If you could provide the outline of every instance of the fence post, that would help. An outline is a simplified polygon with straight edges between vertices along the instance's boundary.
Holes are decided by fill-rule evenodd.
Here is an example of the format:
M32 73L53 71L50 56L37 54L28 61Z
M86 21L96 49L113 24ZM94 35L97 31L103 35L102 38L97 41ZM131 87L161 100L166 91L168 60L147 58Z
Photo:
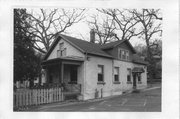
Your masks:
M32 105L32 95L31 97L32 93L32 90L29 90L29 105Z
M46 89L42 89L44 90L44 103L46 103Z
M62 95L61 97L62 93L61 95L62 91L61 93L61 88L60 86L58 91L59 99L58 101L62 101Z
M28 96L29 92L28 89L25 93L26 102L25 100L26 104L27 107L28 105L28 98L29 100Z

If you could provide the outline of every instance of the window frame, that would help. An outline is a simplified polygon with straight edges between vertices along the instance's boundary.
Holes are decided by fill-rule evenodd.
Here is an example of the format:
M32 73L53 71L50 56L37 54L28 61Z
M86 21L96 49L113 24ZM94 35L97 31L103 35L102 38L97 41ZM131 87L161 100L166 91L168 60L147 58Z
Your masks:
M64 42L60 42L62 43L59 43L59 50L63 50L64 48Z
M64 42L60 42L62 43L59 43L59 50L57 50L57 56L60 57L66 56L66 48L64 46Z
M129 51L125 49L121 48L119 48L118 51L118 59L122 60L129 61L129 55L130 57L129 52ZM123 54L123 52L124 52L124 53Z
M121 68L117 67L114 67L114 76L113 74L114 78L114 82L120 82L119 77L119 73L120 75L119 70ZM116 73L115 75L115 70L117 70L117 74ZM116 79L116 75L117 75L117 81Z
M97 72L97 80L98 84L104 83L104 65L98 65L98 71L100 67L102 71L102 73ZM102 79L98 79L101 78L98 76L101 76Z

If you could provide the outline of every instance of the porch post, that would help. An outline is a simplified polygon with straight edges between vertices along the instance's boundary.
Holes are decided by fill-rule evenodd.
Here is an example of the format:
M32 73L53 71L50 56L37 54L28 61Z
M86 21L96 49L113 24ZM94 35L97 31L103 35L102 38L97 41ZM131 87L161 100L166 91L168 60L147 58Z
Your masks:
M49 71L48 67L45 68L46 72L45 70L46 74L46 83L49 83Z
M61 64L61 83L65 82L63 81L64 69L64 65L62 61Z

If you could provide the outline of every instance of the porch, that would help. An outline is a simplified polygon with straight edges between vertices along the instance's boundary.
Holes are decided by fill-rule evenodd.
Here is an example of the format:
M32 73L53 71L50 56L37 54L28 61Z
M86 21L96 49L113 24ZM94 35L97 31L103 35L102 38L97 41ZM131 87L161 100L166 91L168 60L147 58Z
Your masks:
M83 67L82 65L84 60L82 58L62 57L60 58L58 58L49 60L42 62L42 66L45 71L45 85L49 85L52 87L56 87L56 85L60 85L58 86L62 87L62 91L64 96L64 100L66 100L72 97L74 98L78 98L76 97L81 94L82 87L83 73Z

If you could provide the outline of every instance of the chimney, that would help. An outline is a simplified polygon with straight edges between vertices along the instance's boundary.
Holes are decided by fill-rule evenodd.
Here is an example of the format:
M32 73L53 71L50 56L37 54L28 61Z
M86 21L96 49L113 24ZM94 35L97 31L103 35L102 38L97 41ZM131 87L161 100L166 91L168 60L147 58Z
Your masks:
M95 31L96 30L92 29L90 31L90 41L91 43L95 43Z

